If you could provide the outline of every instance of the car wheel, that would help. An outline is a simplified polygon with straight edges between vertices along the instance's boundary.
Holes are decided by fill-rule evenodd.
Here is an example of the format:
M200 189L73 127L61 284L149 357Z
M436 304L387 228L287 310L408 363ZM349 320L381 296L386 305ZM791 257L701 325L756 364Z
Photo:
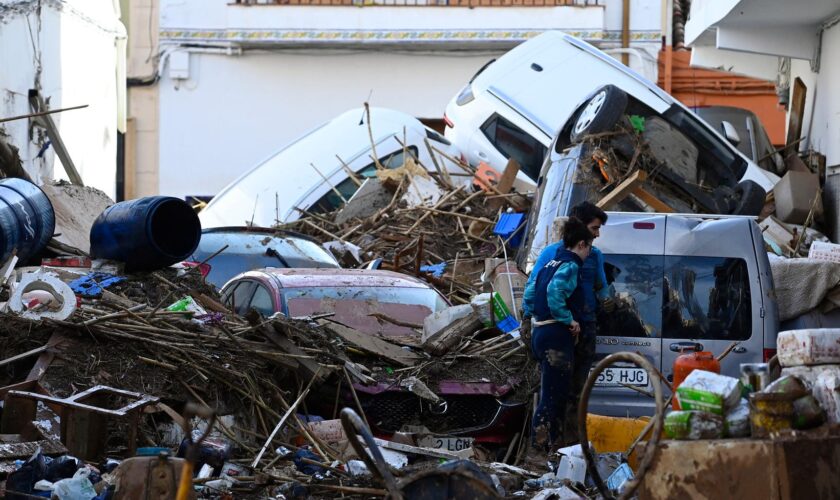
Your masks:
M736 206L733 215L742 215L755 216L759 215L764 207L766 198L766 192L760 185L750 180L746 180L739 183L735 191Z
M626 93L611 84L602 88L586 103L578 114L574 125L570 133L570 138L572 143L578 142L588 135L606 131L612 129L624 113L628 99Z

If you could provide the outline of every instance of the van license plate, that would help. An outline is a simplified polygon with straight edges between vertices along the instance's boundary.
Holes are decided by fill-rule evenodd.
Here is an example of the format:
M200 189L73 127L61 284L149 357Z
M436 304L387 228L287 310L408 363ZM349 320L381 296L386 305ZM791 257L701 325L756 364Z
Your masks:
M648 385L648 374L646 370L639 368L609 367L600 373L595 383L595 387L623 387L623 384L639 387L644 387Z
M424 436L418 440L418 446L427 448L438 449L455 452L471 448L475 438L459 437L428 436Z

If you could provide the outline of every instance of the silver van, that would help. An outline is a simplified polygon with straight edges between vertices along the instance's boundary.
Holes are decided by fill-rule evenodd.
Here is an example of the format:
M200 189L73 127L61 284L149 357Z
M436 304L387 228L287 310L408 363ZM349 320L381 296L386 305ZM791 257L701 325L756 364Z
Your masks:
M615 306L610 312L598 311L597 361L614 352L629 351L643 354L671 381L673 363L682 350L706 350L720 355L733 341L741 342L722 362L722 374L739 377L740 364L766 361L775 354L779 320L771 272L760 229L752 217L610 212L608 220L595 244L604 254L609 293ZM655 409L653 399L621 384L627 384L647 391L651 389L646 371L633 366L613 366L600 376L590 403L590 411L597 414L620 416L651 415ZM566 215L559 204L543 198L544 202L532 212L536 215L555 217ZM531 247L521 256L535 255L550 242L548 237L536 239L533 223L525 243ZM530 270L531 261L519 263Z

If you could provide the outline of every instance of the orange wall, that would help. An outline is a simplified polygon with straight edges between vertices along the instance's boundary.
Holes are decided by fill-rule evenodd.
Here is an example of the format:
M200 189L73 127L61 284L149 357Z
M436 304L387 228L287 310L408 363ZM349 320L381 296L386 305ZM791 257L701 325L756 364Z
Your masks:
M672 52L671 85L670 94L688 107L718 105L740 107L753 111L760 119L774 145L780 146L785 144L785 126L786 112L784 107L778 104L774 82L740 76L725 72L690 67L690 51ZM659 55L659 86L667 89L666 53L663 49Z

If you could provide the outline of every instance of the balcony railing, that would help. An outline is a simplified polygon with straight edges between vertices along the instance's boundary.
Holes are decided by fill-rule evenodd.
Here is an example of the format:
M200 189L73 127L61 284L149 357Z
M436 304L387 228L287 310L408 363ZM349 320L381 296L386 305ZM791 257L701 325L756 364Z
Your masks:
M440 7L544 7L567 6L599 6L599 0L234 0L233 5L273 5L310 6L394 6L396 7L405 6L415 7L419 6Z

